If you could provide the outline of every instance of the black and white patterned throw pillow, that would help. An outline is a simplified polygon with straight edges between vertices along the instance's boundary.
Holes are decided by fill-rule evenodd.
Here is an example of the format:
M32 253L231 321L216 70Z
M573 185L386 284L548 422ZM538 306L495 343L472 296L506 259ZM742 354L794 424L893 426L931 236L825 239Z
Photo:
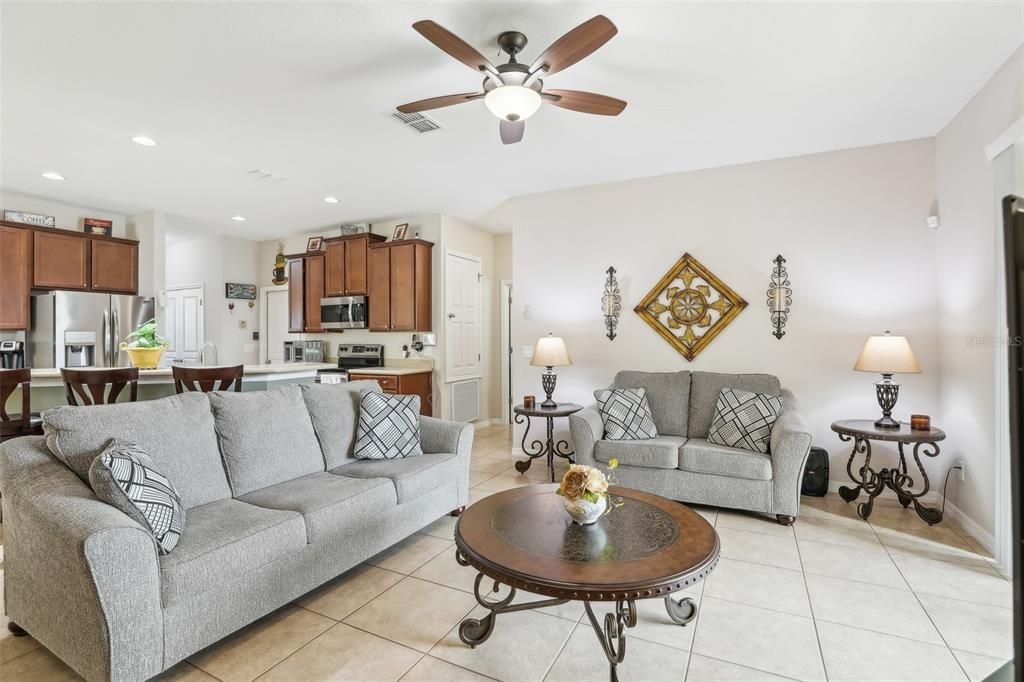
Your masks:
M652 416L645 389L641 388L621 388L619 389L602 389L594 392L604 426L604 438L608 440L634 440L655 438L659 435Z
M120 510L149 530L156 540L160 554L168 554L174 549L181 535L185 520L185 513L180 497L172 484L156 467L151 457L133 443L112 438L101 454L93 460L89 470L89 482L98 498Z
M726 388L721 390L707 440L714 444L740 448L761 453L768 453L771 431L774 424L783 407L782 398L736 389Z
M422 455L420 435L420 397L416 395L388 395L369 390L362 390L361 395L356 439L353 456L360 459L391 459Z

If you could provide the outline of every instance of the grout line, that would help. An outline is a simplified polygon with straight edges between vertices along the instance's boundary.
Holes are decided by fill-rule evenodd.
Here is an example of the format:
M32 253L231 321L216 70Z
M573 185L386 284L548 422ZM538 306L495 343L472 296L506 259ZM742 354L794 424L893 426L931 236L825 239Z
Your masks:
M746 664L742 664L716 657L691 651L690 660L687 671L687 678L688 678L692 662L693 656L698 656L734 666L757 672L775 676L781 679L790 680L794 680L794 682L799 682L796 678L792 678L787 676L765 670L752 666Z
M572 636L580 625L579 620L571 629L570 627L568 634L551 660L540 679L543 682L546 678L565 649ZM538 608L536 611L541 612ZM551 615L549 614L541 614L544 615Z
M819 660L826 682L829 678L828 668L825 663L820 634L818 630L818 622L814 615L814 609L803 564L802 553L800 549L800 542L798 538L796 540L796 546L798 557L800 563L802 580L809 610L811 615L811 621L813 626L818 647Z

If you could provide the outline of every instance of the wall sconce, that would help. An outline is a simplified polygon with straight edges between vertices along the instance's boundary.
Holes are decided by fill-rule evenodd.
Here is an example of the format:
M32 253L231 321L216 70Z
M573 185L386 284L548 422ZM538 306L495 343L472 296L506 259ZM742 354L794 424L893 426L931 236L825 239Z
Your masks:
M771 321L774 328L773 335L780 340L785 333L783 329L787 321L792 301L792 291L785 266L786 259L779 254L775 259L770 282L767 291L767 304L771 317Z
M607 276L604 287L602 302L602 309L605 319L605 323L607 331L606 335L610 341L615 339L617 335L615 331L621 311L621 296L617 280L615 276L616 272L615 267L609 267L606 272Z

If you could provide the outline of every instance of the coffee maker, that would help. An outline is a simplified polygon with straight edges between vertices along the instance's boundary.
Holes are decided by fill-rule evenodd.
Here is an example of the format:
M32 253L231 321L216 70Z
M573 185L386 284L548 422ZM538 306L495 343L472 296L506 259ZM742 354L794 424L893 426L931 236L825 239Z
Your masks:
M16 340L2 340L0 343L0 368L5 369L16 369L25 367L25 361L24 342Z

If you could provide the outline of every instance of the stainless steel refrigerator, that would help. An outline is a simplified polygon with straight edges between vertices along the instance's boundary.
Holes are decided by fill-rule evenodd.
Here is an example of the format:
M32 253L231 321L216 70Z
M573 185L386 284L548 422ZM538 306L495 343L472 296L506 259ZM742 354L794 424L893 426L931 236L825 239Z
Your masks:
M150 297L115 295L86 292L53 291L33 294L31 298L31 329L26 336L26 364L36 368L85 367L116 367L129 365L127 354L119 351L119 343L138 326L155 316L154 298Z

